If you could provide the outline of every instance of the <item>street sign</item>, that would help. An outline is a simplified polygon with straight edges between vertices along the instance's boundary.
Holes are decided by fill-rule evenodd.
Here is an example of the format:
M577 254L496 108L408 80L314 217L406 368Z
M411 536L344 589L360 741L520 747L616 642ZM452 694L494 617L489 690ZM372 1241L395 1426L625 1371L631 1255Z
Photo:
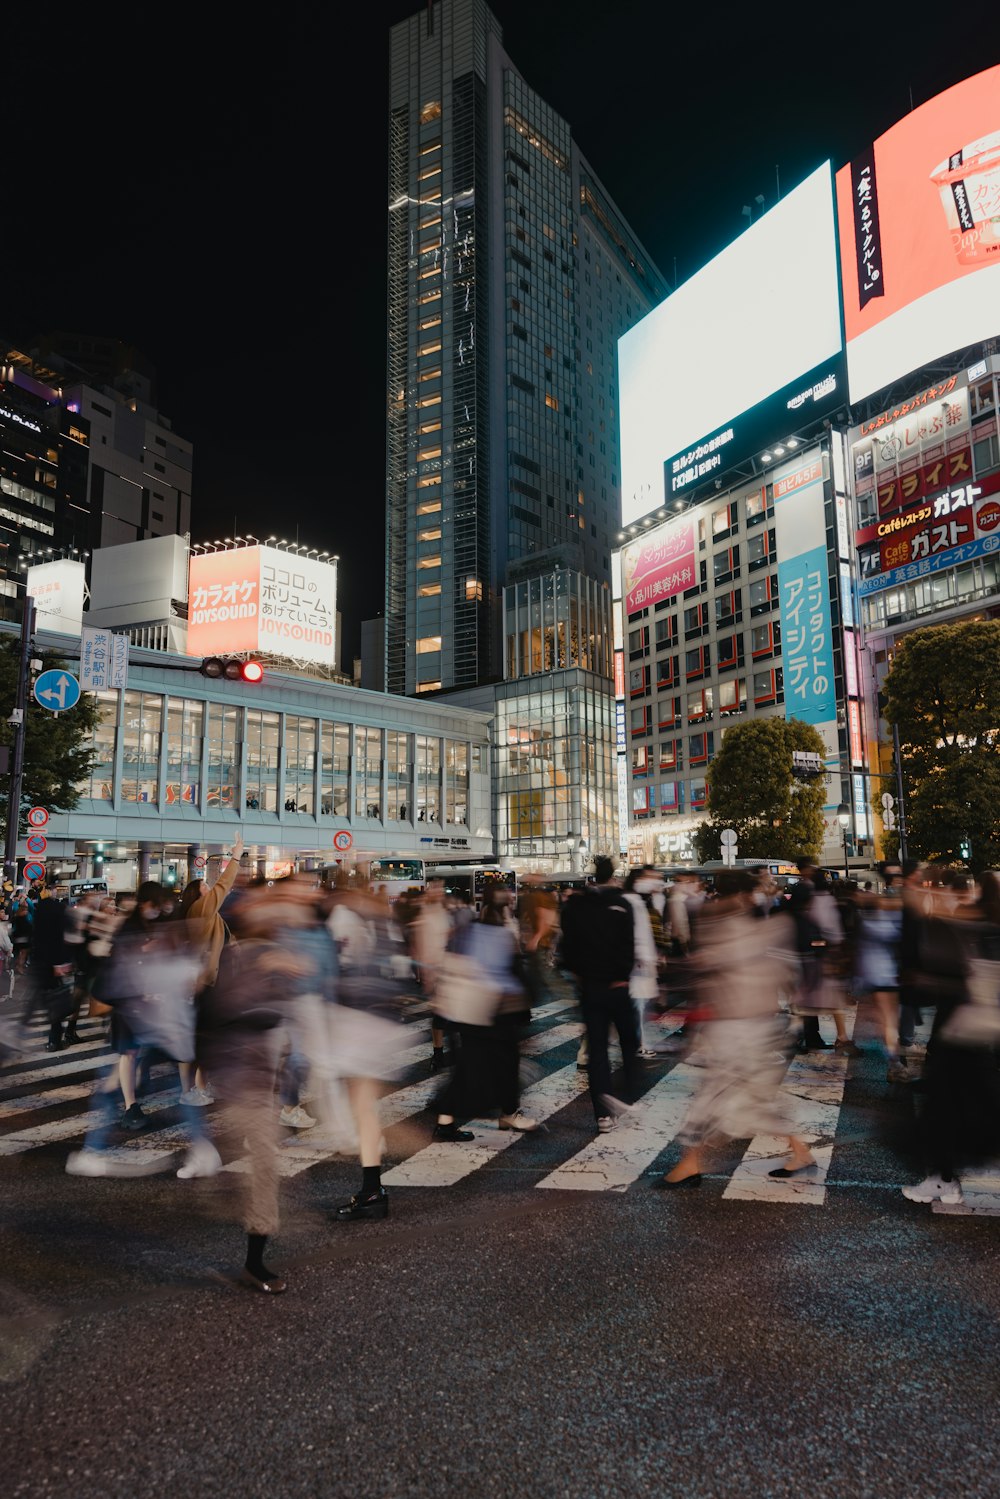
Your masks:
M29 826L36 829L44 827L47 823L49 819L49 814L46 808L35 806L28 811L26 820Z
M43 880L45 876L45 864L38 862L29 862L24 865L23 872L23 877L25 882L30 883Z
M26 848L28 853L35 856L39 856L45 853L47 846L47 840L42 834L36 833L28 836L26 840Z
M202 855L195 855L192 859L192 868L199 870L204 869L206 864L206 858Z
M885 809L883 813L883 826L886 831L891 831L895 829L896 825L896 818L894 812L890 809Z
M886 792L882 794L880 799L882 807L886 809L891 809L894 805L894 798L890 793Z
M725 846L737 844L737 835L734 829L730 828L724 828L720 835L720 841Z
M339 852L345 852L351 848L353 844L353 836L348 830L339 830L333 834L333 846Z
M106 629L85 626L81 627L81 682L83 690L123 689L127 686L129 641L127 635Z
M61 712L71 708L79 701L81 693L80 682L76 677L60 669L51 669L40 674L34 684L33 695L40 705L50 711Z

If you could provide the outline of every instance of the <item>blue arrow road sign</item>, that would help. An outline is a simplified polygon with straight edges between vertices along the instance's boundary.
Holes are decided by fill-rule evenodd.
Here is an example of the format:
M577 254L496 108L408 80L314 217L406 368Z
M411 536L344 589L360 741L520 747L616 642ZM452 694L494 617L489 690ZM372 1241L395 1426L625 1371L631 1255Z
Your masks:
M54 712L60 712L72 708L80 700L81 692L79 680L74 676L60 669L50 669L40 674L34 684L33 695L42 707Z

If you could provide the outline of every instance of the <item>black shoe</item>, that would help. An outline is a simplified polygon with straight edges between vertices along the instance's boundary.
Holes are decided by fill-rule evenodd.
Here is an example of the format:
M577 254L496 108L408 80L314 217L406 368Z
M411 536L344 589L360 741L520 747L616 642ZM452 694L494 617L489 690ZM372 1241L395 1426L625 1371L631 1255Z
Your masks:
M262 1276L244 1267L238 1277L238 1283L245 1288L264 1294L275 1295L284 1293L287 1288L287 1282L281 1277L264 1267Z
M431 1074L433 1075L445 1069L447 1065L447 1060L445 1052L443 1048L434 1048L432 1053L431 1066Z
M61 1041L57 1040L49 1040L44 1047L47 1052L57 1052L64 1048Z
M470 1142L475 1138L473 1131L463 1130L456 1123L443 1124L437 1123L434 1129L433 1138L438 1141Z
M147 1118L137 1103L129 1107L122 1115L119 1121L120 1128L132 1131L139 1131L145 1128L147 1123Z
M63 1045L66 1046L78 1044L82 1044L83 1038L80 1037L75 1027L70 1027L65 1033L63 1037Z
M698 1188L702 1183L702 1174L694 1173L679 1179L671 1180L665 1176L659 1177L654 1184L655 1188L670 1190L685 1188Z
M389 1207L386 1189L380 1186L375 1192L364 1196L356 1193L348 1202L338 1205L333 1212L334 1221L346 1222L367 1219L385 1219L388 1215Z

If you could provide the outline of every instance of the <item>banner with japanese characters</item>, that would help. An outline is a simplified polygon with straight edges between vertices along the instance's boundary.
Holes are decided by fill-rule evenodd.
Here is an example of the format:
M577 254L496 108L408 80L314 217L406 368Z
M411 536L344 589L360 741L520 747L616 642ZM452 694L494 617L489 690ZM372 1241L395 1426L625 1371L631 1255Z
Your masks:
M693 586L696 581L694 519L690 517L660 526L624 549L622 556L622 587L626 602L626 614L632 615L648 605L673 597Z
M337 573L335 562L259 545L191 556L189 583L187 653L192 656L265 652L301 661L335 667L339 663L336 643Z

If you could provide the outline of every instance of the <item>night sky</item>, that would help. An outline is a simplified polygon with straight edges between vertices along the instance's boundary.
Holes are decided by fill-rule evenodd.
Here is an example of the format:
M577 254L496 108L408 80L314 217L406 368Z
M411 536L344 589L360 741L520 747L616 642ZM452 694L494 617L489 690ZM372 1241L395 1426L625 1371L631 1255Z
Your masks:
M117 337L142 349L159 370L158 407L195 446L193 541L234 534L277 535L340 553L346 666L359 647L361 621L383 607L383 547L386 123L389 26L417 9L412 0L372 0L356 6L269 13L257 30L251 9L91 11L69 18L36 6L5 16L1 66L5 87L0 199L4 206L0 337L26 347L34 334L55 329ZM1000 39L974 16L921 5L890 11L776 5L680 7L657 0L622 0L605 5L549 0L494 0L507 51L529 83L568 120L581 149L666 279L684 281L748 224L741 207L788 191L829 156L838 167L914 105L1000 59Z

